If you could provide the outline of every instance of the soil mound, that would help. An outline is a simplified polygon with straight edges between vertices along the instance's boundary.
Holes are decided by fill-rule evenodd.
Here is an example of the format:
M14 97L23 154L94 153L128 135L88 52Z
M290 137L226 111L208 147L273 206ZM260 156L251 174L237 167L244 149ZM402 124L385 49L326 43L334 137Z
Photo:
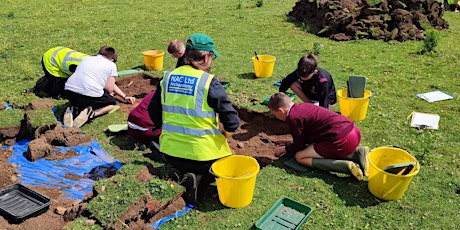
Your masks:
M340 41L347 41L355 39L383 39L387 41L392 40L404 41L409 40L420 40L424 39L425 35L424 31L431 28L439 30L449 28L448 22L442 18L444 13L444 9L440 3L434 0L360 0L356 1L346 0L318 0L314 1L310 0L299 0L287 16L293 21L300 23L307 28L307 31L321 37L327 37L333 40Z

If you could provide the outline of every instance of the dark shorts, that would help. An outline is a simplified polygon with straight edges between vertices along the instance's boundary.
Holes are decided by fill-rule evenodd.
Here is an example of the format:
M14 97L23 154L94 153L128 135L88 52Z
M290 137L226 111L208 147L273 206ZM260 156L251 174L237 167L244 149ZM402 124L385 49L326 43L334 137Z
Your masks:
M328 159L345 159L349 155L353 153L359 145L361 139L361 135L359 130L355 124L354 127L350 133L343 138L335 142L323 142L315 143L314 146L315 151L321 156Z
M191 172L200 175L204 175L209 174L209 170L214 162L219 159L207 161L197 161L181 158L170 156L166 154L165 155L166 161L172 165L183 173Z
M108 93L109 92L104 91L104 94L100 97L91 97L72 92L73 91L66 90L65 92L68 99L71 105L80 108L78 109L83 109L89 106L91 106L93 110L96 110L105 107L109 105L116 105L117 102L115 98Z

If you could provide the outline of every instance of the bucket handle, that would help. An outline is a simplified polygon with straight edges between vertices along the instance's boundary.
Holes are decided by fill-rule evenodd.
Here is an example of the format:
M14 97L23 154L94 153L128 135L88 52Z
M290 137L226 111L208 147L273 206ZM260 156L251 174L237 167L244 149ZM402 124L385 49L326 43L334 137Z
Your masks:
M226 177L229 179L237 179L247 177L252 176L252 173L248 173L240 176L232 177ZM209 168L209 173L217 178L221 178L217 175L212 171L212 167Z

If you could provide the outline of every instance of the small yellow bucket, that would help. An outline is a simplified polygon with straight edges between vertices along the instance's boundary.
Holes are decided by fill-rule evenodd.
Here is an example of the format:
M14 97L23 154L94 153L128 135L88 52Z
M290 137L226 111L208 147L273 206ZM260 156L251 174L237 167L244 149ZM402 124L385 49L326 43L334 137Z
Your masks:
M370 164L368 180L368 188L373 195L384 200L396 200L402 197L407 189L413 177L419 173L420 166L416 158L404 150L396 147L380 147L372 150L369 154L369 162ZM384 171L385 167L395 164L405 163L408 162L416 162L415 166L407 175L398 175Z
M163 63L164 51L160 50L148 50L143 52L144 59L144 63L147 70L156 71L158 71L162 69L163 67Z
M347 89L342 89L337 91L337 95L339 100L341 114L349 118L354 121L360 121L365 119L367 112L368 108L369 100L372 94L369 90L365 90L364 93L364 97L362 98L348 98L347 95Z
M261 168L255 158L249 156L237 155L232 155L220 159L213 163L209 171L216 176L216 181L219 199L222 204L231 208L239 208L244 207L250 204L252 200L255 187L256 179L258 173Z
M274 56L268 55L257 55L257 59L255 55L252 58L254 65L254 70L256 77L261 78L267 78L271 76L273 72L275 62L276 58Z

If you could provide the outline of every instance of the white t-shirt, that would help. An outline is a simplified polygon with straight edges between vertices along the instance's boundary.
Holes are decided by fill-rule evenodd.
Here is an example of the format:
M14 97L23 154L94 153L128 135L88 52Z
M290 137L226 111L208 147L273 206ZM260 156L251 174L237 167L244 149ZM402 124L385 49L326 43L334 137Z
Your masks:
M100 55L88 57L82 60L76 69L76 70L68 79L65 85L65 90L69 90L75 93L87 96L94 97L100 97L104 94L104 90L107 81L109 77L113 76L117 77L117 69L116 64L103 56L99 54Z

